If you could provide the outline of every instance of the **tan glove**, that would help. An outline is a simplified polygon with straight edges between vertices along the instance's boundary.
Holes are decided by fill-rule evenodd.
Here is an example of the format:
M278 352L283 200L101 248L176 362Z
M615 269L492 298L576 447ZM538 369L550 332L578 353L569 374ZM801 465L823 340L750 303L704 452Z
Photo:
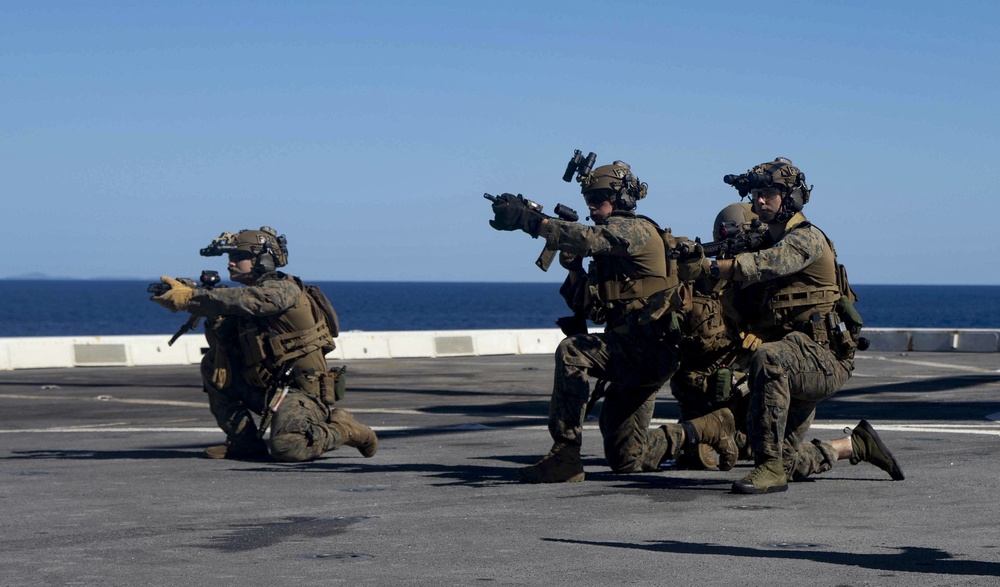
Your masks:
M213 361L213 369L211 375L211 383L216 389L223 390L229 385L230 381L229 373L231 368L230 362L227 354L221 346L216 346Z
M176 313L187 309L194 292L193 288L175 279L166 276L162 276L160 281L170 286L171 289L159 296L154 296L149 299Z
M742 348L752 351L756 350L763 342L760 338L755 335L751 333L747 333L741 332L740 336L742 343Z

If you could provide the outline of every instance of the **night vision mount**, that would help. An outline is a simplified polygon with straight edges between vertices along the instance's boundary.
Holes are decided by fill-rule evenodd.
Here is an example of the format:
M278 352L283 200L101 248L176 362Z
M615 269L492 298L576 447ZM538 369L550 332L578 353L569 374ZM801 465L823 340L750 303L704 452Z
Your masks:
M577 176L577 180L580 181L580 178L588 176L590 173L596 160L596 153L590 152L585 159L580 150L575 150L573 156L568 163L562 179L566 182L571 182L575 173Z
M200 249L199 254L206 257L215 256L222 256L238 250L238 245L236 244L234 236L230 233L225 233L212 240L207 247Z
M749 195L752 190L771 187L773 183L773 179L771 174L763 173L748 172L743 174L728 174L723 177L723 182L738 190L741 199Z

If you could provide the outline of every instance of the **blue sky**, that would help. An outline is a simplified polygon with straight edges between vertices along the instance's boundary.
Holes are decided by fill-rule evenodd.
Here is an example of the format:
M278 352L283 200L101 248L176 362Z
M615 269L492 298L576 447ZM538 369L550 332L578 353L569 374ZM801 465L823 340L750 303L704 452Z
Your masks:
M313 280L482 281L559 281L560 271L541 272L532 264L543 242L489 228L490 209L482 193L520 192L552 209L558 202L584 210L576 185L560 181L573 149L597 152L599 164L626 160L650 191L638 210L683 235L708 237L716 212L739 196L720 179L777 156L792 158L816 187L805 213L833 239L856 284L998 284L1000 112L1000 4L993 2L614 2L409 2L405 1L199 2L12 2L0 4L0 187L6 204L2 222L8 248L0 278L33 272L73 277L188 275L223 266L221 258L200 258L197 251L221 232L270 225L288 236L291 272Z

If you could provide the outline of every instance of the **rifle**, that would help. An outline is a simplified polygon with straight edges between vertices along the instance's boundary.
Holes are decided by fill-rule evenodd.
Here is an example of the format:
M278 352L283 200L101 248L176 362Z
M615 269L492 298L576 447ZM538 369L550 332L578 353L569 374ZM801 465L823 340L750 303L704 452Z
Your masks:
M559 219L571 222L576 222L580 219L578 213L573 209L558 203L553 211ZM548 270L555 256L556 251L544 248L534 263L543 271ZM543 206L518 194L518 198L520 198L527 208L536 212L547 218L551 219L554 217L542 214ZM484 193L484 198L496 203L501 199L488 193Z
M199 288L212 289L222 280L217 271L203 270L199 278L202 285L195 285L193 281L187 278L181 278L177 281ZM192 314L188 320L177 330L168 342L168 346L172 346L180 336L197 327L201 317ZM155 282L149 284L147 288L147 293L155 294L153 296L160 296L170 290L170 286L162 282Z
M279 372L272 381L265 395L265 407L261 415L261 418L257 433L257 438L262 439L270 425L274 415L289 392L291 382L294 378L295 368L294 359L285 363Z
M734 222L721 222L719 231L723 238L718 241L702 244L699 238L689 241L678 243L676 247L668 251L668 257L683 262L695 255L696 247L700 245L706 257L716 257L731 258L740 253L757 251L766 244L766 232L762 231L762 224L756 217L750 224L748 230L743 230Z

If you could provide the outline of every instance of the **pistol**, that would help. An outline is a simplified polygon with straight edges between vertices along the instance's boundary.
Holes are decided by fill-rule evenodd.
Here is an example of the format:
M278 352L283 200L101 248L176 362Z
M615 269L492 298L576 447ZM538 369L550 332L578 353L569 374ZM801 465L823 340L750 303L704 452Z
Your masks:
M176 280L190 286L198 288L202 288L211 290L222 281L217 271L207 270L203 270L199 278L201 285L194 284L194 281L188 278L179 278ZM180 336L197 327L201 317L192 314L188 320L177 330L168 342L168 346L172 346ZM169 285L162 282L149 283L146 291L156 296L161 296L171 289Z

